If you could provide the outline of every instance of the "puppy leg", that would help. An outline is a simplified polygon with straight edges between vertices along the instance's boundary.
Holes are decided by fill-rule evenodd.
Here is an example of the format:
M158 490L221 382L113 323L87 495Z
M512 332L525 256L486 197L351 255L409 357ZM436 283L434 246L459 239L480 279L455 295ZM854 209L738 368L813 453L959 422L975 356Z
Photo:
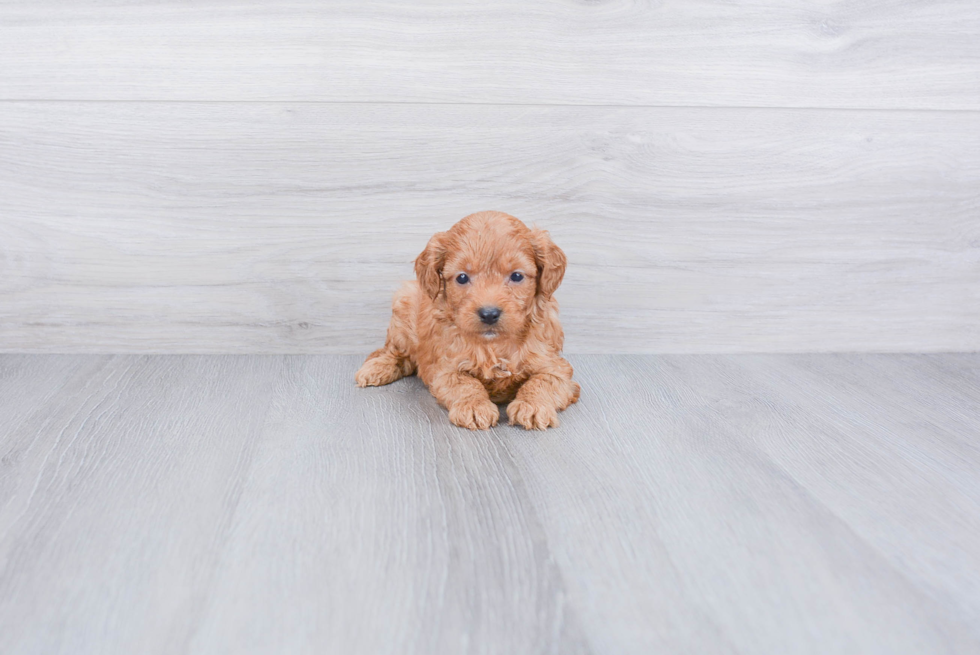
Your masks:
M416 365L409 356L410 349L416 340L415 331L415 317L418 305L418 287L413 283L402 288L394 297L392 317L387 333L385 346L370 354L355 376L356 384L360 387L385 385L414 373L416 369Z
M557 412L563 410L578 400L580 395L580 385L571 379L572 371L571 366L563 359L559 358L547 371L534 374L519 389L514 400L508 405L507 414L511 425L518 424L527 429L543 430L549 427L557 427L559 423Z
M456 372L448 372L435 377L429 387L431 392L441 404L449 410L449 419L455 425L473 430L484 429L497 425L499 417L499 409L489 398L488 392L480 381L468 375Z
M372 352L356 374L355 379L358 387L377 386L385 385L412 374L415 370L415 366L407 356L396 351L390 351L387 346Z

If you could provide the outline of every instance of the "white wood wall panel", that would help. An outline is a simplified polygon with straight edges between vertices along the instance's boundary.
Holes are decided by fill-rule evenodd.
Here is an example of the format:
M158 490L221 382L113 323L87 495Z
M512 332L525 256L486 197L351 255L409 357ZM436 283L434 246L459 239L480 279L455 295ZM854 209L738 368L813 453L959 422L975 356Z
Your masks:
M183 100L291 100L417 102L980 109L980 13L974 0L933 0L809 2L694 0L639 1L633 0L460 1L420 0L401 2L299 0L290 2L208 0L199 2L27 1L0 3L0 99Z
M153 103L19 102L0 107L0 350L41 352L366 352L384 339L389 297L430 235L473 210L501 209L549 229L572 260L560 298L570 352L644 352L976 350L980 339L980 112L810 111L805 110L271 103Z

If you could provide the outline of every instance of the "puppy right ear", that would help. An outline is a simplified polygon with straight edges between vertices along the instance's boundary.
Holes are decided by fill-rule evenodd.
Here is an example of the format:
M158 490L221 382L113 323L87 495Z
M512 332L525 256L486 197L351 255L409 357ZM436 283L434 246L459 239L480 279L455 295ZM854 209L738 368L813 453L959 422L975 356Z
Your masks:
M446 255L446 248L445 241L447 236L445 232L438 232L430 239L425 249L415 260L415 270L418 281L423 291L433 299L437 297L442 288L442 280L441 275Z
M530 237L535 256L539 276L538 281L538 294L546 299L550 297L560 285L564 275L567 263L567 259L564 253L551 239L546 230L534 229L530 233Z

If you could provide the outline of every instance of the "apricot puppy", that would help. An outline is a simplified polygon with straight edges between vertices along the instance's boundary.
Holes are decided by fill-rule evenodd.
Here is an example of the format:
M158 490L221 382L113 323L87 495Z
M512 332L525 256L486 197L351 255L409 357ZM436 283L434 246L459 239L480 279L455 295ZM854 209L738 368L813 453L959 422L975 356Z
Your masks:
M498 423L499 411L495 403L507 403L509 423L540 430L559 425L557 413L578 400L581 386L572 380L573 369L562 356L563 332L558 319L558 305L553 296L565 273L566 257L543 230L530 229L514 216L492 211L468 215L446 232L436 233L414 263L417 281L407 282L394 296L392 317L384 347L370 354L355 376L358 387L384 385L417 372L439 403L448 409L451 423L470 429L486 429Z

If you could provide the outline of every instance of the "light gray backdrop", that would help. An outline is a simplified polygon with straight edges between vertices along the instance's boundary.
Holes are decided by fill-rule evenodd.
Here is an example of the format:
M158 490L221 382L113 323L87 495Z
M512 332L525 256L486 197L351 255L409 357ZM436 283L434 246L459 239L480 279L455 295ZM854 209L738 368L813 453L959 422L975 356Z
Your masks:
M569 352L932 351L980 349L980 18L974 1L834 2L421 1L401 2L124 2L34 1L0 2L0 350L31 352L367 352L383 341L390 296L429 236L475 210L499 209L550 230L572 262L560 293Z

